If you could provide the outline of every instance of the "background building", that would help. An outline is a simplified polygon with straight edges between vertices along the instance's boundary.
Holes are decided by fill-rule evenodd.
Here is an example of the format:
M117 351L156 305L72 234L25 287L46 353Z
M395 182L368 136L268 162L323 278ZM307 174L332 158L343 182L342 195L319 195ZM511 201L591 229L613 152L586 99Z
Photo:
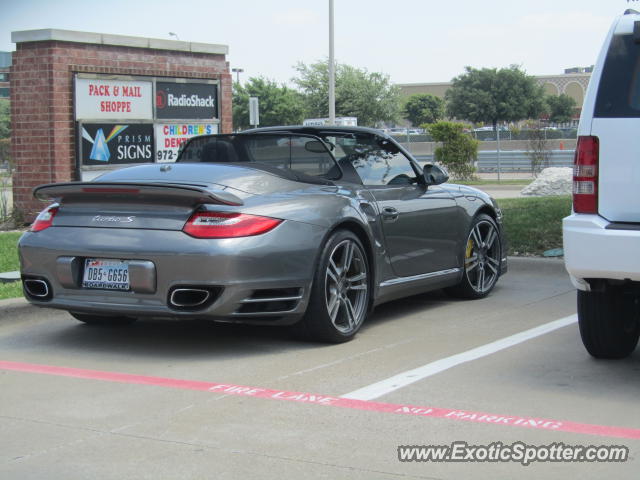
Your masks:
M582 105L591 74L592 67L577 67L566 69L564 74L556 75L547 75L535 76L539 84L543 86L546 94L555 95L566 94L575 100L577 106L581 107ZM451 82L437 82L435 83L423 83L397 84L401 91L401 96L408 96L416 94L431 94L444 99L445 92L451 87Z

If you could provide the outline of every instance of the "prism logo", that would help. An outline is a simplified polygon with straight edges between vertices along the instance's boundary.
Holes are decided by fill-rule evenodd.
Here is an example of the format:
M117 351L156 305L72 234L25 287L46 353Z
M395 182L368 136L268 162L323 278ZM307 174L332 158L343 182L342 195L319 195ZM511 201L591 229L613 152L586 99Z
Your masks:
M115 125L107 137L105 137L103 129L99 128L96 133L95 138L92 138L90 134L86 131L84 127L82 129L82 137L86 140L93 144L89 157L92 160L105 162L109 161L111 154L107 144L117 135L127 128L127 125Z

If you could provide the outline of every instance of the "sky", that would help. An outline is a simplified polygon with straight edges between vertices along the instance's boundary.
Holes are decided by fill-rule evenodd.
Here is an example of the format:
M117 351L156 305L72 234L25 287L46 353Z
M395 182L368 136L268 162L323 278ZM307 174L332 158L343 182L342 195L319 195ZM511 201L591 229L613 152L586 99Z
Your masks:
M516 63L531 75L563 74L564 68L593 65L612 20L635 4L624 0L385 0L335 0L335 56L337 61L375 72L384 72L395 83L447 82L464 71L464 67L505 67ZM11 38L11 31L51 28L168 39L175 39L168 32L176 33L180 40L229 45L229 66L245 69L239 80L261 76L288 84L296 73L294 66L299 62L312 63L328 57L328 0L48 0L3 0L0 9L0 51L16 50ZM634 7L640 11L640 1Z

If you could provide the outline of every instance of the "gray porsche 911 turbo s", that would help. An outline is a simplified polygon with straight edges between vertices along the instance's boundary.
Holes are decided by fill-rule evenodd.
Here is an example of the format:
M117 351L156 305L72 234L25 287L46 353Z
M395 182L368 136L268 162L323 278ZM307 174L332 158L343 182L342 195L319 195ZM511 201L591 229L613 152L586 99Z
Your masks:
M19 242L23 293L33 305L68 310L76 319L91 324L128 324L143 316L293 326L305 338L333 342L345 342L354 336L376 304L442 287L459 297L480 298L487 295L507 268L500 209L487 194L469 187L445 183L449 177L439 166L428 164L421 168L408 152L388 136L374 129L330 127L269 127L235 134L193 137L184 146L176 163L153 164L113 170L92 181L42 185L33 190L36 198L55 202L43 210Z

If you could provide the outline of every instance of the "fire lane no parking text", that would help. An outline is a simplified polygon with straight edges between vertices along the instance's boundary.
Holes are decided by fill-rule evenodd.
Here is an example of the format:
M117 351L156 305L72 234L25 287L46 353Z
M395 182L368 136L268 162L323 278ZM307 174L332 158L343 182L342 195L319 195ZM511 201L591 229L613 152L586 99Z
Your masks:
M566 432L604 437L640 439L640 429L600 425L513 415L505 415L448 408L377 402L303 392L298 392L230 384L187 380L65 367L6 361L0 361L0 370L77 378L92 380L180 389L275 400L374 412L399 414L427 418L437 418L455 421L469 422L487 425L499 425L550 431Z

